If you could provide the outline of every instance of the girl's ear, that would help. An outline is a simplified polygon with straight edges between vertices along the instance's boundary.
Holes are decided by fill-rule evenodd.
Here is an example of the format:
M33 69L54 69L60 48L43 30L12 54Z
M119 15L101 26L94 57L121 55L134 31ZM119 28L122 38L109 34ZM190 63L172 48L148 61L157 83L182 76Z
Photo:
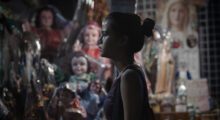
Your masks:
M122 36L121 37L121 38L119 42L119 45L122 46L126 46L128 42L128 36L124 35Z

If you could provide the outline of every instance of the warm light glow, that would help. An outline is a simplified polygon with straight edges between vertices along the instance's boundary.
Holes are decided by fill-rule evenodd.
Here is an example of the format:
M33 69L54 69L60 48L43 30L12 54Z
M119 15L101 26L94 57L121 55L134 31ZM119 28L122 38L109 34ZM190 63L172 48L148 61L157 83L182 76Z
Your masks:
M41 46L39 40L36 40L37 49L40 50L41 48Z
M49 66L48 69L49 73L53 74L54 73L54 69L53 68Z
M161 36L159 32L157 31L153 31L153 33L154 39L158 40L161 39Z

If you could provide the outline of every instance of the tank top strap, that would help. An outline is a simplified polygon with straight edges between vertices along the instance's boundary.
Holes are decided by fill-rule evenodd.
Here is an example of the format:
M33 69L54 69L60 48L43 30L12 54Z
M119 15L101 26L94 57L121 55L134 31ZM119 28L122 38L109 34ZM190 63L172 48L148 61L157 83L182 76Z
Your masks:
M122 73L128 69L132 69L141 71L142 72L141 68L137 65L135 64L129 64L131 65L127 65L121 72Z

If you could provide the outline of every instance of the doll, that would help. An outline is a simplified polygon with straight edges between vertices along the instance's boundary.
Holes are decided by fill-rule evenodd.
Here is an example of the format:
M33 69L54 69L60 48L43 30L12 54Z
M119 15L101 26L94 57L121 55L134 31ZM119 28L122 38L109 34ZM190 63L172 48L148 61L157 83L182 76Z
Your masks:
M99 59L100 57L100 51L98 46L97 43L100 36L100 28L96 22L91 22L89 23L85 26L81 32L82 32L82 40L83 46L82 50L87 54L92 57L96 59Z
M90 72L89 62L87 58L86 58L84 53L80 51L76 52L74 52L73 55L71 62L71 68L73 73L74 74L70 76L69 82L73 83L74 88L78 91L80 92L87 88L89 83L94 80L96 79L96 77L94 73Z

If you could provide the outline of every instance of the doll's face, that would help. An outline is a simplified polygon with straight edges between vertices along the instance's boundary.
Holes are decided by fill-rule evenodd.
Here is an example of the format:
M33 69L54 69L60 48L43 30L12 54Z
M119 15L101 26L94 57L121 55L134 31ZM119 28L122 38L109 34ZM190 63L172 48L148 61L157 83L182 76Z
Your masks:
M91 83L90 90L95 92L96 90L96 84L95 83Z
M100 84L93 82L92 82L90 86L90 91L92 91L96 93L100 93L99 92L101 88Z
M72 93L68 90L63 90L61 96L61 100L64 106L65 107L71 106L70 105L71 101L74 99L73 94L74 93Z
M184 8L183 4L179 3L175 3L172 5L171 6L169 10L169 18L171 26L181 27L183 24L184 20L186 16L186 11L187 11L185 7Z
M40 22L42 27L51 27L53 23L53 15L51 11L42 11L40 17Z
M100 35L98 28L97 28L93 26L88 26L90 27L87 27L84 33L84 41L86 45L91 46L97 45L97 44L99 37L99 33Z
M84 57L73 57L71 62L72 70L75 75L80 75L87 72L88 68L88 62L86 58Z

